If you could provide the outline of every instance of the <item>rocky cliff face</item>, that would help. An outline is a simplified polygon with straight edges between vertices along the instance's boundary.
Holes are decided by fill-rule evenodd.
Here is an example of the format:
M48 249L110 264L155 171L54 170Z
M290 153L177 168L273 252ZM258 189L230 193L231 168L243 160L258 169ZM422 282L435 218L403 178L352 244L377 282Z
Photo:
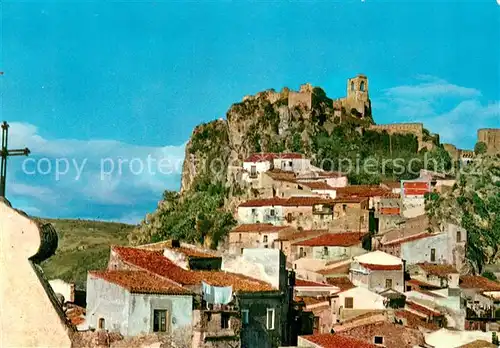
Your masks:
M283 152L287 151L300 152L312 157L312 137L319 132L325 132L329 133L338 125L342 123L352 123L362 125L368 125L373 123L371 117L361 118L357 115L350 113L343 108L337 108L333 100L327 97L322 88L311 88L310 94L305 93L301 95L304 102L295 102L297 92L295 92L293 106L289 106L289 89L283 89L280 93L272 90L261 92L254 96L246 96L243 101L232 105L226 115L226 120L221 119L196 127L186 147L186 154L182 176L182 192L191 191L198 181L207 179L220 181L230 188L237 178L238 174L235 168L240 167L243 160L253 153L266 152Z

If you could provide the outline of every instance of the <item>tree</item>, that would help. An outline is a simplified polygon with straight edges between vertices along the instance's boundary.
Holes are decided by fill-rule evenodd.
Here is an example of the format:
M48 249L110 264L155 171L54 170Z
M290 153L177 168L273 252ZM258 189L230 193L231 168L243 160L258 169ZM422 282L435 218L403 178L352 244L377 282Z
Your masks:
M484 277L494 281L497 281L497 278L493 272L489 271L486 271L481 274Z
M476 155L478 155L483 154L487 152L487 145L483 142L478 142L475 144L474 151Z

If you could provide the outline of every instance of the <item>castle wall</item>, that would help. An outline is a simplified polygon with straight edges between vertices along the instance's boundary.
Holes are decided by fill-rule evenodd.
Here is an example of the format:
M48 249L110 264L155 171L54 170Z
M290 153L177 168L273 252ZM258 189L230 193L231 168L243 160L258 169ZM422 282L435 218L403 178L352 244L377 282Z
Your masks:
M500 128L490 128L488 129L479 129L477 137L478 137L478 142L484 142L487 147L487 154L500 154Z
M305 106L308 110L312 108L312 92L298 92L290 91L288 95L288 104L289 108L292 108L296 106L301 105Z
M431 151L433 144L430 142L423 142L423 123L396 123L394 124L370 125L369 129L375 131L381 132L385 131L389 134L412 134L416 136L418 141L419 147L419 151L424 147Z

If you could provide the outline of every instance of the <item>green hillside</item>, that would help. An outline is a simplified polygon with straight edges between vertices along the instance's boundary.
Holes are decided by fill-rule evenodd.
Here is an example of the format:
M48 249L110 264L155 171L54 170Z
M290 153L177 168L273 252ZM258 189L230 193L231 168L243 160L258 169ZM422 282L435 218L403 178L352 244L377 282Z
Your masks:
M48 279L58 278L70 282L74 282L79 289L85 287L87 271L106 268L109 257L110 244L124 245L128 243L127 236L135 226L119 223L81 220L51 219L42 219L43 221L52 223L57 230L59 239L58 248L55 255L41 264Z

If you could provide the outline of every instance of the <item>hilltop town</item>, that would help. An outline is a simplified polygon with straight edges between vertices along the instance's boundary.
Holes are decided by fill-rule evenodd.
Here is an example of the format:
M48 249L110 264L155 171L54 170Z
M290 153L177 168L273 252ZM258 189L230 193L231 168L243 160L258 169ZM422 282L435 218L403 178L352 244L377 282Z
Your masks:
M3 257L14 266L2 271L4 293L19 299L1 310L10 314L8 324L2 315L5 342L20 346L101 347L395 347L497 347L500 328L500 247L500 185L500 129L478 129L476 148L467 150L443 143L420 123L376 124L369 96L367 75L359 75L347 80L346 97L331 100L321 88L306 84L298 90L264 91L231 106L226 118L196 127L187 146L180 193L167 191L155 210L129 236L129 246L110 245L105 268L88 270L84 297L70 280L47 279L40 264L57 252L57 231L49 224L41 223L12 208L6 199L0 205ZM344 169L337 160L357 160L364 170L369 161L434 159L432 163L403 168L377 165L368 173Z

